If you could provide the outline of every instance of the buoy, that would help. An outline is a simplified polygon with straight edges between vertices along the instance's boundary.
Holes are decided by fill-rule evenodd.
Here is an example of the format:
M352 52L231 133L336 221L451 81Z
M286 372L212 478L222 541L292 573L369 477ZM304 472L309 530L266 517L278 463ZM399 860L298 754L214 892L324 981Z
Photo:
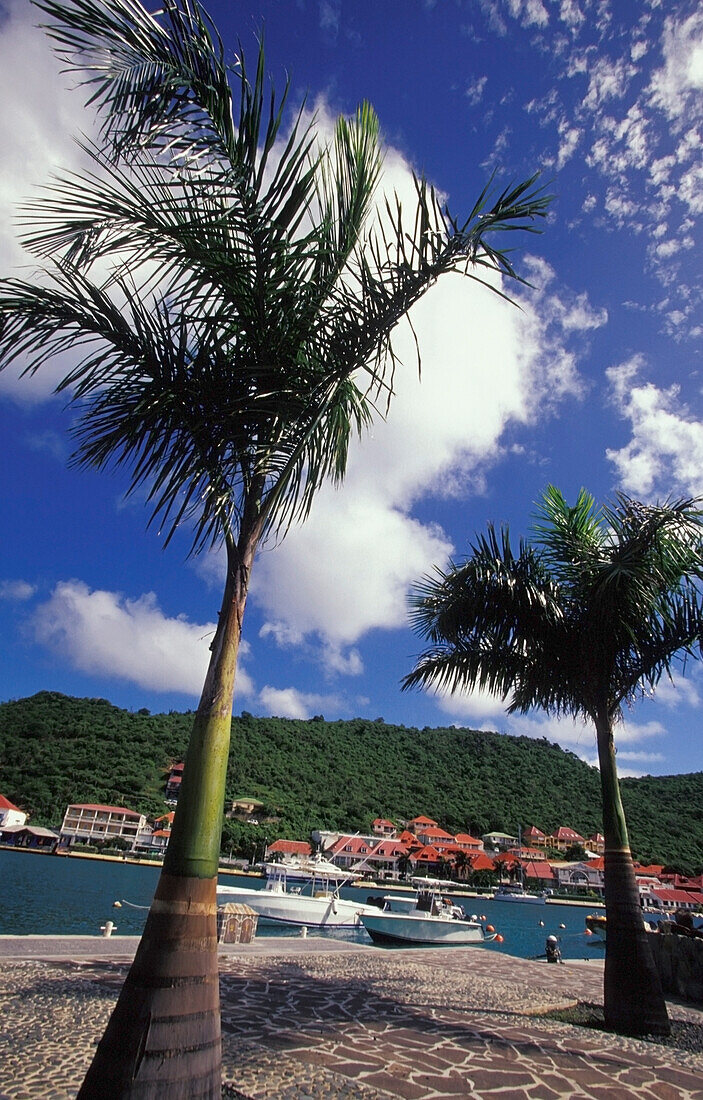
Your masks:
M485 921L487 918L485 914L483 914L480 916L480 920Z
M502 943L504 942L504 938L501 934L497 934L495 938L495 942Z
M586 929L585 931L585 935L587 936L591 936L593 933L591 929Z
M491 924L487 924L486 927L486 931L492 934L495 930L493 925Z
M540 920L538 923L540 927L544 927L544 921Z
M116 908L120 908L122 904L119 900L117 900L113 902L113 907Z
M471 921L475 922L479 919L478 918L476 914L472 914L470 920L471 918ZM481 920L486 919L483 917L481 917Z
M566 927L567 926L563 923L560 923L559 926L560 929L565 929Z

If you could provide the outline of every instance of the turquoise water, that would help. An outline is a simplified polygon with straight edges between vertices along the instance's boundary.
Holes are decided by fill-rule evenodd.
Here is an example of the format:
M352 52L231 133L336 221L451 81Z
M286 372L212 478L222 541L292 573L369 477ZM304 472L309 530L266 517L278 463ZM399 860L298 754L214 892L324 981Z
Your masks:
M27 852L0 850L0 934L98 935L105 920L113 920L119 935L139 935L160 873L158 868L118 862L55 857ZM457 899L469 915L484 917L504 936L504 944L492 944L490 948L521 957L529 957L543 952L547 933L559 936L563 958L598 958L603 956L603 947L592 937L585 937L585 915L592 910L584 907L552 904L541 906L462 897ZM382 888L363 887L358 889L342 888L341 895L358 901L387 892ZM362 929L358 931L343 930L323 934L362 943L370 943L367 933ZM263 887L263 881L246 877L227 875L220 877L221 884ZM259 923L257 937L286 934L279 926L268 926ZM287 934L297 937L300 931L291 928ZM114 907L115 900L122 902L119 908Z

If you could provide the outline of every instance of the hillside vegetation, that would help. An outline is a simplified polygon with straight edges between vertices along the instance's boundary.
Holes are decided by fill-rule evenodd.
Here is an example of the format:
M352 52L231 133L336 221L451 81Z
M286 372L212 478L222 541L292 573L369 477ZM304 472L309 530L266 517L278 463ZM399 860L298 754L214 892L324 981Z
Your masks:
M234 719L227 797L253 796L266 803L259 826L226 821L223 847L248 855L277 836L305 838L313 828L368 830L376 815L399 821L423 812L451 831L463 830L478 835L494 829L514 833L519 825L535 824L547 833L564 823L586 836L601 830L599 773L570 752L546 741L456 728L416 729L361 719L328 722L319 716L308 721L253 717L245 713ZM44 691L29 698L0 704L0 792L30 814L32 823L58 827L68 802L94 802L126 806L154 816L165 812L164 787L170 764L183 758L192 719L189 713L154 714L124 711L101 699L78 699ZM703 863L703 772L683 775L622 780L623 795L635 857L698 871Z

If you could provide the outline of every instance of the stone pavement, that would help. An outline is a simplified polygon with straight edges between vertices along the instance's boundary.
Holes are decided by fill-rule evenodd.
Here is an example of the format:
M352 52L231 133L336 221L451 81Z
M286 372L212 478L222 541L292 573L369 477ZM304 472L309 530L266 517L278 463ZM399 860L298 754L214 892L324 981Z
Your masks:
M454 1100L458 1097L503 1100L551 1100L563 1097L599 1100L703 1100L703 1056L664 1046L537 1018L533 1014L580 1000L602 1003L602 961L569 962L559 967L515 958L484 948L386 950L309 936L308 940L262 939L220 948L225 1096L233 1100L320 1100L334 1097L364 1100ZM60 937L45 940L43 951L37 937L0 938L0 1034L0 1100L67 1100L74 1097L120 986L136 940ZM670 1015L703 1026L703 1011L670 1002Z

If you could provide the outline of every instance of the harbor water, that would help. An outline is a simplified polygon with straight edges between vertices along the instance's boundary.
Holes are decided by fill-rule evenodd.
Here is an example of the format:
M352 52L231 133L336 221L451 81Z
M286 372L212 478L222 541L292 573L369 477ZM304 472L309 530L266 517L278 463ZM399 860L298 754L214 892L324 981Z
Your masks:
M0 849L0 888L4 902L0 908L0 935L100 935L100 928L109 920L114 922L116 935L140 935L159 875L159 867L116 861L50 856L31 852ZM463 905L468 916L474 915L493 926L503 937L503 944L493 943L488 948L528 959L543 953L547 934L557 935L564 959L603 958L603 944L594 937L585 935L585 915L599 907L552 903L544 905L498 902L487 896L470 897L455 895L456 902ZM382 896L388 888L365 886L356 888L343 887L340 895L363 903L370 895ZM371 942L364 929L312 932L367 944ZM256 937L300 935L299 929L259 923ZM263 879L226 874L220 877L220 884L264 888Z

